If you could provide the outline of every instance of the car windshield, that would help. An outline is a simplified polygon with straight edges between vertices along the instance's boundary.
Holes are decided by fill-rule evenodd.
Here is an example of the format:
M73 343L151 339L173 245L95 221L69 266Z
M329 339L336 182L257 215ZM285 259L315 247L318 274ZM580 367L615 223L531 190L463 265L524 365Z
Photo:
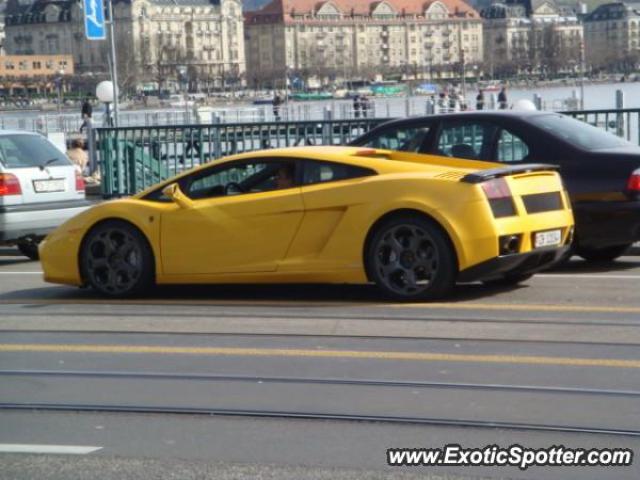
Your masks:
M9 169L14 168L26 168L44 166L51 166L70 165L70 162L64 154L43 137L39 135L16 134L14 135L4 135L0 136L0 164Z
M553 114L545 115L533 116L530 120L532 124L547 131L554 136L566 141L571 144L582 149L593 150L624 147L632 146L632 144L604 130L565 115Z

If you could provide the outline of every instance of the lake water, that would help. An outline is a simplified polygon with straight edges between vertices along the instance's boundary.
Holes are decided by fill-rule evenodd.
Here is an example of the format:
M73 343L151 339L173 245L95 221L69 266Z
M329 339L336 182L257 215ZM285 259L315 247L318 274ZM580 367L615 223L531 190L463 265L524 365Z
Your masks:
M79 128L81 121L79 112L66 112L60 115L54 112L0 112L0 128L76 132ZM640 82L608 84L585 84L584 89L585 98L584 109L615 109L616 89L624 92L625 108L640 108ZM352 100L328 100L330 101L291 102L281 107L281 117L294 121L303 120L319 120L325 118L329 109L333 118L354 118L353 105ZM535 92L542 98L543 107L548 110L566 110L567 106L564 101L574 96L580 97L580 85L567 85L522 89L514 88L508 90L508 98L510 105L520 99L532 100ZM171 125L197 122L193 114L186 116L183 108L159 110L122 110L120 117L122 126L147 125ZM401 117L409 115L422 115L426 113L427 96L417 97L371 98L373 104L372 113L377 117ZM215 114L224 122L262 122L275 120L271 105L254 105L246 103L231 103L214 107ZM473 86L467 89L468 104L473 108L477 91ZM96 107L94 115L95 123L99 126L102 122L101 107ZM199 120L203 123L212 123L206 115Z

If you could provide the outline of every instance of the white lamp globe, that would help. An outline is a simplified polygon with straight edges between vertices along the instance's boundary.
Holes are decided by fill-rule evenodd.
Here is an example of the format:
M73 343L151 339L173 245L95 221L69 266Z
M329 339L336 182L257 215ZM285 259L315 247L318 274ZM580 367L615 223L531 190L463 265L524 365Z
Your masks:
M113 83L110 81L102 81L97 85L96 90L96 96L101 102L105 103L109 103L113 102L114 98Z
M513 110L524 111L535 111L537 110L535 105L531 100L525 99L520 99L515 102L513 106Z

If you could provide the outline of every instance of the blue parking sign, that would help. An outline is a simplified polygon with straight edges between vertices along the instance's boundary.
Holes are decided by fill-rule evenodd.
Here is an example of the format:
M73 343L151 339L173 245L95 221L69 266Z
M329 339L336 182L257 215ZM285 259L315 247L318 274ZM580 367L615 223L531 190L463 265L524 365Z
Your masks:
M102 40L106 39L106 31L104 9L103 0L83 0L84 4L85 33L88 40Z

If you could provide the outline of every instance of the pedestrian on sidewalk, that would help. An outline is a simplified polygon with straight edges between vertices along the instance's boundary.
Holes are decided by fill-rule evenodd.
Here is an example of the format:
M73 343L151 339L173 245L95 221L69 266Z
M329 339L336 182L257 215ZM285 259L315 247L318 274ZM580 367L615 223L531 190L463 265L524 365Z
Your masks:
M84 147L84 141L81 139L74 139L71 143L71 148L67 152L67 157L71 160L75 167L77 172L84 176L87 172L87 167L89 160L88 154Z
M280 107L282 103L282 100L280 96L276 93L274 96L272 104L273 104L273 114L277 123L280 121Z
M353 98L353 109L355 119L360 117L361 101L360 97L357 93Z
M507 109L508 107L508 103L506 91L506 86L502 86L500 93L499 91L498 99L499 109Z
M80 127L80 133L82 133L84 128L91 125L92 115L92 106L90 100L90 96L88 93L82 104L81 109L81 117L83 121Z
M479 91L476 97L476 110L480 111L484 109L485 102L484 91L483 89L479 89Z

